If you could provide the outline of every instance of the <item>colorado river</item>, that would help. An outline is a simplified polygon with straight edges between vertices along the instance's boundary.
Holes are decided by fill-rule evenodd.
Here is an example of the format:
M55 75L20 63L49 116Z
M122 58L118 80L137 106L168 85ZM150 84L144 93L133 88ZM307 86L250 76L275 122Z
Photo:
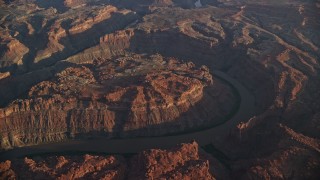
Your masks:
M247 120L253 116L255 100L251 93L241 84L239 82L228 75L220 71L214 71L214 76L218 77L230 83L238 92L241 99L239 108L234 116L224 123L218 126L196 132L175 135L171 136L155 137L142 137L123 139L110 139L104 138L88 140L70 140L63 142L52 143L19 148L7 151L0 154L0 160L9 159L35 154L48 153L59 153L71 151L73 152L77 151L88 152L100 152L114 154L135 153L146 149L155 148L166 148L174 146L179 143L188 142L195 140L197 141L199 145L207 145L216 139L226 136L239 122Z

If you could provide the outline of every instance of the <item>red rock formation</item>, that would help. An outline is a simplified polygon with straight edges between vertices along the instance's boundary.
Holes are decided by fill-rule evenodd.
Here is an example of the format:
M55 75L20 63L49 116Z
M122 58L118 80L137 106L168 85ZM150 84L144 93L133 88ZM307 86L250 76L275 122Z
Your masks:
M81 6L79 5L84 5L86 2L86 0L64 0L64 5L67 7L73 8L74 7Z
M0 67L3 67L8 66L14 64L22 65L23 64L22 59L25 54L29 52L29 49L23 44L18 40L14 38L7 34L0 34Z
M35 62L39 62L41 60L49 57L53 54L57 52L61 51L65 48L64 45L63 45L59 43L60 39L67 36L67 34L66 30L61 27L61 22L57 21L51 26L51 27L48 33L48 42L46 48L43 50L39 50L37 53L35 60Z
M22 6L24 1L13 1L9 7L11 14L1 18L1 39L3 43L1 56L6 53L19 55L10 56L11 64L1 63L1 67L5 68L18 62L26 51L18 52L7 47L12 39L20 50L23 44L31 50L25 58L29 63L34 61L33 53L42 59L52 52L56 52L54 61L45 64L51 66L54 62L64 59L68 60L51 67L20 75L14 73L10 76L0 80L0 104L5 107L0 110L1 147L21 146L76 137L115 135L115 136L157 134L164 134L160 131L174 132L193 126L204 124L203 120L215 114L225 115L230 108L233 96L227 93L230 89L219 85L216 79L211 86L206 86L203 79L210 79L206 70L184 71L193 77L188 77L174 69L165 69L150 68L153 72L137 75L141 61L112 61L117 57L135 53L160 54L165 56L189 60L198 65L204 64L213 69L221 69L235 78L249 90L255 99L255 107L247 111L256 116L230 128L227 137L219 137L213 142L215 147L222 152L226 158L225 162L234 178L269 178L318 179L319 159L320 96L319 60L319 3L312 1L285 0L277 2L261 0L225 1L201 0L203 8L193 8L195 0L154 0L128 0L109 2L119 9L132 9L114 12L103 6L95 7L97 1L92 1L82 8L68 9L40 8L35 5ZM57 40L62 29L71 35ZM65 65L78 64L58 74ZM195 115L189 115L188 112L199 115L198 121L193 121ZM53 22L57 20L62 22L61 27ZM191 85L185 82L186 78L191 78ZM68 1L71 5L82 1ZM195 104L182 100L191 99ZM214 90L209 89L214 86L221 87ZM163 90L170 87L177 90ZM211 104L218 101L227 103ZM207 77L198 78L206 73ZM147 118L151 121L138 120ZM121 16L129 12L129 16ZM213 93L217 96L209 98ZM164 80L167 76L169 81Z
M3 179L14 179L16 178L16 174L15 174L14 170L11 169L11 161L7 160L8 161L2 162L0 164L0 171L1 169L0 178Z
M125 54L125 50L131 47L130 41L131 39L135 34L133 29L129 29L125 30L121 30L111 34L107 34L99 38L99 45L92 47L87 49L82 52L68 58L68 62L77 63L81 63L92 62L93 59L100 58L106 59L113 58L113 57Z
M7 161L0 163L0 167L1 171L0 175L1 179L13 178L14 179L77 179L81 178L86 179L124 179L125 174L126 170L126 164L125 160L121 157L117 156L101 156L86 155L82 156L57 156L47 157L43 159L41 158L36 158L32 159L26 158L23 160Z
M275 127L271 127L273 132L263 132L263 134L267 134L267 137L263 135L259 135L255 130L251 130L250 134L253 133L260 137L260 141L265 143L254 142L245 134L249 132L243 132L242 141L246 143L249 148L253 143L259 151L252 149L251 152L256 154L257 158L253 159L239 160L234 163L233 172L235 177L240 177L243 179L285 179L289 178L300 179L318 179L319 177L318 171L320 164L319 156L320 148L319 150L320 144L319 140L302 135L281 124ZM276 138L278 140L270 140ZM262 152L260 148L264 149Z
M127 44L117 49L124 49L128 48L130 44L129 45L130 40L134 35L134 31L131 29L127 29L129 30L122 31L118 31L112 34L108 34L100 38L100 44L106 43L107 44L110 46L118 44Z
M132 168L128 176L134 179L163 179L161 178L170 179L214 179L209 172L209 162L199 158L198 147L197 143L195 142L189 144L183 144L173 149L169 150L162 150L154 149L145 151L140 153L131 160L131 166Z
M0 162L0 179L18 179L22 178L27 179L31 178L34 179L90 179L157 179L161 178L168 179L215 179L209 172L209 162L206 160L199 157L198 144L195 142L188 144L182 144L174 148L167 150L161 150L157 149L147 150L136 155L127 161L124 158L120 156L85 155L81 156L77 155L65 156L39 156L31 158L18 159L10 161ZM130 167L126 165L130 163Z
M5 73L0 73L0 80L6 78L10 76L10 72L3 72Z
M93 14L91 16L84 18L86 19L80 18L79 17L79 22L75 22L72 26L68 31L70 34L75 34L80 33L91 28L94 25L111 17L111 14L117 11L117 8L109 5L103 8L99 9Z
M159 54L146 59L138 55L134 55L130 57L124 57L113 60L97 60L91 68L85 67L70 67L57 74L52 80L42 82L30 88L27 99L15 101L6 107L0 110L1 148L7 148L56 141L83 136L106 136L110 135L117 136L140 135L144 136L157 135L182 131L192 128L219 123L232 109L234 104L233 95L228 87L218 81L213 82L212 78L207 67L197 69L193 63L181 63L174 59L163 59ZM220 102L224 102L226 104L221 107Z

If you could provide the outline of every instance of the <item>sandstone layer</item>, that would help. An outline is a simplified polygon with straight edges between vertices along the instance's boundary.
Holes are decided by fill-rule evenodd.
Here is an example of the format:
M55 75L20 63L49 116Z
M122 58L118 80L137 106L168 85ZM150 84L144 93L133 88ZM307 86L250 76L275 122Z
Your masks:
M169 150L165 150L153 149L142 152L132 158L131 163L132 170L129 172L129 176L133 179L209 179L214 179L209 172L209 164L208 160L204 160L199 158L198 147L197 143L195 142L189 144L183 144L180 146Z
M41 82L31 87L25 99L20 99L10 103L7 107L0 110L1 128L1 148L8 148L50 142L55 142L71 138L96 137L119 137L160 135L185 131L221 123L232 110L235 104L234 95L229 87L218 80L214 81L207 67L196 68L193 63L182 63L172 58L164 58L159 55L145 57L138 55L132 55L109 60L96 60L92 64L69 67L56 74L51 80Z
M0 34L1 35L0 42L0 66L3 67L10 66L14 64L20 65L24 63L23 62L22 59L24 55L28 53L29 51L28 47L27 47L18 40L10 35L5 33L4 34Z
M197 122L210 119L199 110L187 103L177 104L183 98L184 90L189 92L192 88L177 77L187 76L163 69L154 72L156 76L137 76L135 72L142 72L130 66L138 67L142 64L126 64L124 69L114 60L135 54L159 55L192 62L198 67L194 72L203 72L200 67L204 64L212 73L217 69L235 78L249 90L255 99L255 107L248 112L253 117L230 127L226 133L212 137L213 141L205 150L220 161L226 169L218 169L225 179L319 179L319 132L320 122L319 81L320 33L319 13L320 6L318 1L289 0L274 1L260 0L201 0L202 7L195 7L196 0L171 0L85 1L85 5L78 6L76 1L70 1L70 6L66 7L63 1L29 1L19 0L2 3L0 14L1 28L1 61L5 56L8 61L0 62L0 104L3 111L1 120L2 146L8 148L64 139L102 136L130 136L122 131L129 128L132 136L151 133L159 134L152 125L145 128L148 124L155 124L171 133L170 127L180 130L190 126L198 126L190 121L189 117L200 116ZM235 96L222 93L220 101L215 98L208 98L213 91L208 85L194 76L197 74L191 73L192 84L201 89L196 80L202 83L202 98L190 98L199 107L209 107L215 109L220 106L219 113L230 111L230 99L235 100ZM162 76L174 79L174 91L165 92L156 87L155 78L166 87L171 86L169 82L160 81ZM172 117L177 121L186 123L177 128L172 120L164 122L166 118L153 114L159 114ZM218 85L220 80L213 78L213 87L220 87L220 92L229 92L228 88ZM127 117L131 121L101 121L106 117L114 119ZM150 93L156 90L162 96L142 96L143 92ZM148 116L148 121L142 121L135 125L132 120ZM127 81L109 81L121 74L128 74L119 78ZM139 108L150 109L149 114L139 112ZM133 86L129 86L127 77L134 77L132 82ZM192 92L193 97L200 97L198 92ZM102 82L113 84L111 89ZM107 109L116 104L117 109ZM122 110L128 113L113 113ZM134 130L142 127L140 132ZM211 104L219 101L219 105ZM215 110L208 110L214 114ZM188 108L188 112L182 113Z
M75 10L72 10L60 12L63 5L55 4L48 2L34 1L25 6L19 6L19 9L10 8L10 5L2 7L2 11L7 12L2 16L1 23L1 33L0 70L8 70L12 71L25 72L31 69L36 69L40 66L52 64L73 54L96 44L101 36L112 31L123 28L136 20L138 17L135 13L127 9L119 9L113 5L95 6L85 6L79 7ZM77 4L82 2L78 1L74 2L72 0L71 4L75 3ZM15 22L10 20L15 18ZM67 5L70 2L66 1Z

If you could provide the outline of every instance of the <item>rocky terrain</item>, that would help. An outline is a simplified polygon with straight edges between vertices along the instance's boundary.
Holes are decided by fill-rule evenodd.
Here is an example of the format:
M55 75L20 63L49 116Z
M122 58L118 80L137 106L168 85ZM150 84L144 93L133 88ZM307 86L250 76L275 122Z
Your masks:
M25 158L22 160L7 161L0 163L0 175L1 179L18 179L22 178L43 179L98 179L164 179L215 179L209 169L209 161L202 158L197 144L195 142L188 144L182 144L174 148L167 150L153 149L144 151L130 158L125 158L121 156L103 155L74 155L52 156Z
M24 100L13 101L5 108L0 109L1 126L1 148L5 149L15 147L76 138L91 137L124 137L161 135L186 131L191 129L213 125L221 122L232 110L235 105L234 96L232 89L219 80L214 80L206 66L197 69L193 63L183 63L171 58L164 58L159 55L144 57L136 54L117 58L112 60L97 60L90 64L69 67L56 74L52 79L41 82L31 87Z
M1 145L3 149L48 142L54 142L69 139L84 139L98 137L122 137L156 135L178 132L217 123L232 112L237 103L237 96L227 82L215 77L214 72L219 70L234 78L248 89L255 99L255 108L250 119L246 119L234 126L227 127L228 132L223 135L212 137L212 143L203 148L208 153L205 159L217 158L219 163L209 164L218 179L319 179L320 161L320 125L319 76L320 38L319 29L320 1L286 0L273 1L259 0L200 0L130 0L126 1L114 0L91 0L46 2L17 0L15 1L1 1L0 22L0 115ZM198 172L205 172L206 163L190 162L190 166L200 169L187 171L153 166L148 177L178 177L188 179L183 175L191 173L188 177L200 176ZM138 177L135 173L140 170L147 171L153 159L153 154L163 151L153 150L132 158L132 162L140 160L146 162L129 173ZM175 162L166 163L176 167Z

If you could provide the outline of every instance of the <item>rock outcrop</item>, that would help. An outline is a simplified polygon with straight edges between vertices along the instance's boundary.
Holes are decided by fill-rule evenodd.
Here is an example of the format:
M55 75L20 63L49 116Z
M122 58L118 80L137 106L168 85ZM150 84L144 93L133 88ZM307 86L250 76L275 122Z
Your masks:
M198 144L195 142L188 144L183 144L173 149L167 150L163 150L153 149L144 151L133 157L131 161L131 165L132 169L129 173L129 177L132 179L178 179L214 179L209 172L209 162L200 158L199 159Z
M26 15L22 17L18 14L12 12L9 7L2 7L1 12L9 12L1 20L2 25L0 28L1 32L0 45L0 56L1 60L0 64L0 68L6 70L23 72L38 69L38 67L43 67L47 65L51 65L60 60L65 59L74 54L92 46L99 44L99 38L104 35L123 28L137 20L138 16L136 13L127 9L119 9L111 4L95 6L78 6L86 1L66 1L67 6L77 6L76 10L66 8L59 2L52 2L46 3L33 1L28 3L28 6L23 6L22 3L15 2L22 7L18 10ZM15 19L13 22L9 19ZM98 2L90 2L94 4Z
M224 124L225 132L214 136L212 152L226 166L225 177L252 179L262 178L297 179L318 179L319 160L320 116L319 71L320 43L319 2L295 0L270 1L262 0L201 0L202 7L195 8L195 0L137 0L115 1L35 1L18 0L2 2L0 25L0 58L0 121L1 145L2 149L78 138L145 136L179 132L197 127L214 125L227 116L237 99L231 88L217 78L211 79L209 71L214 72L217 68L235 79L250 91L250 97L254 97L256 107L244 108L252 118L243 118L241 122ZM174 59L190 61L195 64L178 62ZM152 54L159 54L165 58L151 57ZM155 172L150 175L160 177L162 173Z
M48 36L48 42L45 49L41 50L38 51L35 58L35 62L38 62L42 60L43 59L50 57L52 54L63 51L65 47L65 46L60 43L61 38L63 38L67 36L67 31L63 28L61 27L61 23L60 21L56 21L50 28L50 29L47 34Z
M51 156L42 158L38 157L33 159L27 157L22 160L7 161L0 163L0 171L1 169L0 178L3 179L124 179L127 168L126 163L124 158L119 156L109 156L87 155L81 156Z
M66 7L70 7L71 8L83 5L85 5L86 1L87 0L64 0L64 4Z
M0 68L10 66L14 64L18 65L22 65L23 63L23 56L29 52L29 51L28 47L27 47L18 40L14 38L7 34L2 34L0 33L1 36L0 41Z
M153 149L144 151L136 155L129 159L126 159L120 156L89 155L87 154L82 156L78 155L56 156L38 156L31 158L27 158L15 160L9 160L0 163L0 179L18 179L22 178L27 179L83 179L141 179L178 179L214 179L209 170L209 161L201 158L200 159L198 143L194 142L189 144L183 144L168 150Z
M0 80L6 78L10 76L10 72L3 72L5 73L0 73Z
M70 35L71 34L75 34L80 33L89 29L94 25L98 23L111 17L111 14L118 11L116 7L112 6L106 6L106 7L99 9L93 14L92 14L84 19L80 17L78 18L78 22L76 21L72 24L69 30Z
M214 81L207 67L196 68L193 63L183 63L171 58L165 59L161 56L155 55L148 58L138 55L134 55L111 60L96 60L89 66L70 67L56 74L52 80L39 83L30 89L26 99L17 100L0 110L1 136L1 148L5 148L50 142L55 142L70 138L108 136L141 136L160 135L168 133L175 133L199 127L209 126L222 122L225 116L232 111L235 104L234 96L230 88L218 80ZM219 102L224 102L223 106Z

